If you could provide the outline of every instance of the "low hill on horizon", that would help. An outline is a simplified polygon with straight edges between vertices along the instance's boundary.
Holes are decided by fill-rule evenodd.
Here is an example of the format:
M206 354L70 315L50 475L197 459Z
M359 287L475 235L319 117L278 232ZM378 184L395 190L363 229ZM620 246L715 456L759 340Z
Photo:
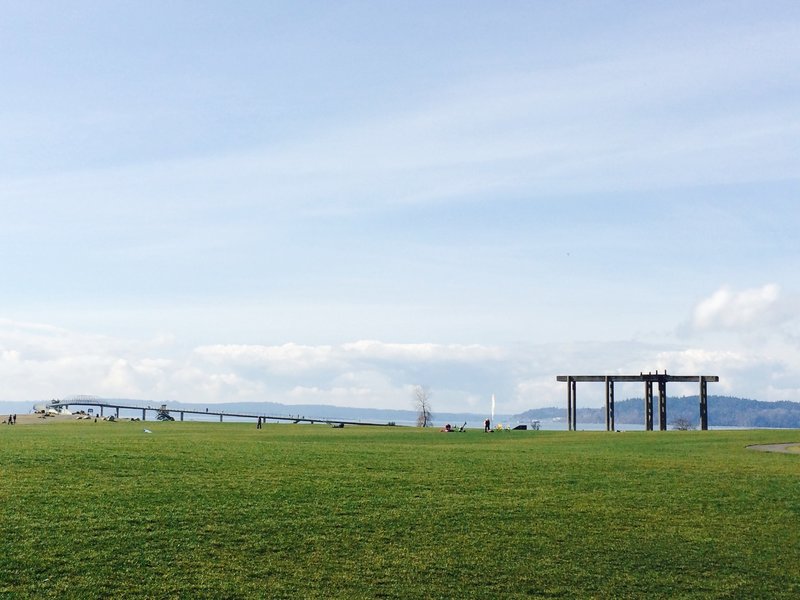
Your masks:
M292 405L270 402L242 402L209 404L102 398L108 402L140 407L157 408L165 403L171 411L183 409L203 411L207 408L233 413L267 414L280 417L296 416L326 419L358 420L410 424L416 422L417 412L411 409L362 408L312 404ZM800 402L784 401L769 402L726 396L708 396L709 426L729 427L800 428ZM678 419L684 419L695 426L699 427L699 396L668 397L667 406L668 423L672 424ZM619 424L644 423L644 402L641 397L615 401L615 422ZM547 407L528 410L515 415L496 414L495 422L565 419L566 407ZM435 424L470 422L482 421L488 414L468 412L434 412ZM582 407L578 405L577 416L579 423L601 424L605 422L605 407ZM13 413L24 414L31 412L36 402L0 401L0 415ZM653 402L657 420L657 397Z
M789 401L778 401L770 402L727 396L708 396L708 410L709 426L732 427L800 428L800 403ZM684 419L699 428L699 395L667 398L667 420L670 425L678 419ZM644 422L644 398L630 398L615 401L615 422L628 424ZM515 416L521 420L565 417L566 407L559 408L549 407L538 409L532 409ZM605 408L583 408L579 406L577 410L578 423L605 423ZM657 396L654 400L655 421L658 420L658 401Z

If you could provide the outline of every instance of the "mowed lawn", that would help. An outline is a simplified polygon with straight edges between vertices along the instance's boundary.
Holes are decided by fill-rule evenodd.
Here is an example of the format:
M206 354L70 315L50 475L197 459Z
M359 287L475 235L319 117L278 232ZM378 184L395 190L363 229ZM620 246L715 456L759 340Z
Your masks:
M433 430L315 426L200 423L95 423L90 421L0 428L0 597L17 598L283 598L468 598L577 597L800 598L800 455L746 451L751 443L800 442L799 431L629 432L514 432L443 434Z

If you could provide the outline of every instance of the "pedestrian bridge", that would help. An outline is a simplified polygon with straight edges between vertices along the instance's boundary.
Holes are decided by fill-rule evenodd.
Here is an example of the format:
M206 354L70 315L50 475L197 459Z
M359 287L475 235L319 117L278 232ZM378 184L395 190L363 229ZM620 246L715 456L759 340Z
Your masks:
M154 420L160 415L178 416L177 420L184 421L186 415L201 415L205 417L218 417L219 422L223 422L225 418L248 419L267 421L314 424L323 423L335 425L394 426L393 422L371 422L320 417L312 417L285 415L272 415L264 413L233 412L207 409L177 408L170 408L166 403L157 406L137 404L132 401L105 399L94 396L72 396L64 399L55 399L46 403L46 408L58 409L62 407L67 408L73 406L99 408L99 415L114 414L115 418L119 418L121 410L141 412L141 420L146 421L149 412Z

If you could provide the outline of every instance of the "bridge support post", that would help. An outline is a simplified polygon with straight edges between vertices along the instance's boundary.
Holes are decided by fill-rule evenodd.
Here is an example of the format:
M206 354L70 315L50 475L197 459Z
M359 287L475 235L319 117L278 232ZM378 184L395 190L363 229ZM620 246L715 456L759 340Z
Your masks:
M653 396L652 381L647 380L645 383L645 400L644 398L645 427L646 431L653 431Z
M219 415L219 422L222 423L223 421L223 416L221 412Z
M143 408L142 411L142 421L145 421L146 419L146 409Z
M180 421L183 422L184 420L184 413L182 410L180 413Z
M103 410L104 408L102 404L100 406L100 415L102 419L103 416Z
M659 380L658 384L659 394L659 423L661 431L667 431L667 405L666 384L666 380Z
M119 407L115 407L115 415L116 419L119 419Z
M614 382L607 375L605 379L606 393L606 431L612 431L615 429L614 414Z
M700 376L700 391L699 395L700 413L700 426L701 430L708 430L708 419L707 396L707 382L705 377Z

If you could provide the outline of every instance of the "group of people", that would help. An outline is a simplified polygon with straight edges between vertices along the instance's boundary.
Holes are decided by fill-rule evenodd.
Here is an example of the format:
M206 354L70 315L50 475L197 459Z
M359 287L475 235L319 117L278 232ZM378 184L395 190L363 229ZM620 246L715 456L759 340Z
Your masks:
M3 424L7 424L11 425L16 424L17 416L18 415L14 414L8 416L8 420L6 422L4 419Z
M439 431L447 433L454 432L463 432L466 427L466 423L459 428L452 426L448 423ZM490 419L487 418L484 422L484 432L492 432Z
M444 426L440 431L445 433L456 432L464 432L466 428L466 421L461 427L453 426L449 423Z

